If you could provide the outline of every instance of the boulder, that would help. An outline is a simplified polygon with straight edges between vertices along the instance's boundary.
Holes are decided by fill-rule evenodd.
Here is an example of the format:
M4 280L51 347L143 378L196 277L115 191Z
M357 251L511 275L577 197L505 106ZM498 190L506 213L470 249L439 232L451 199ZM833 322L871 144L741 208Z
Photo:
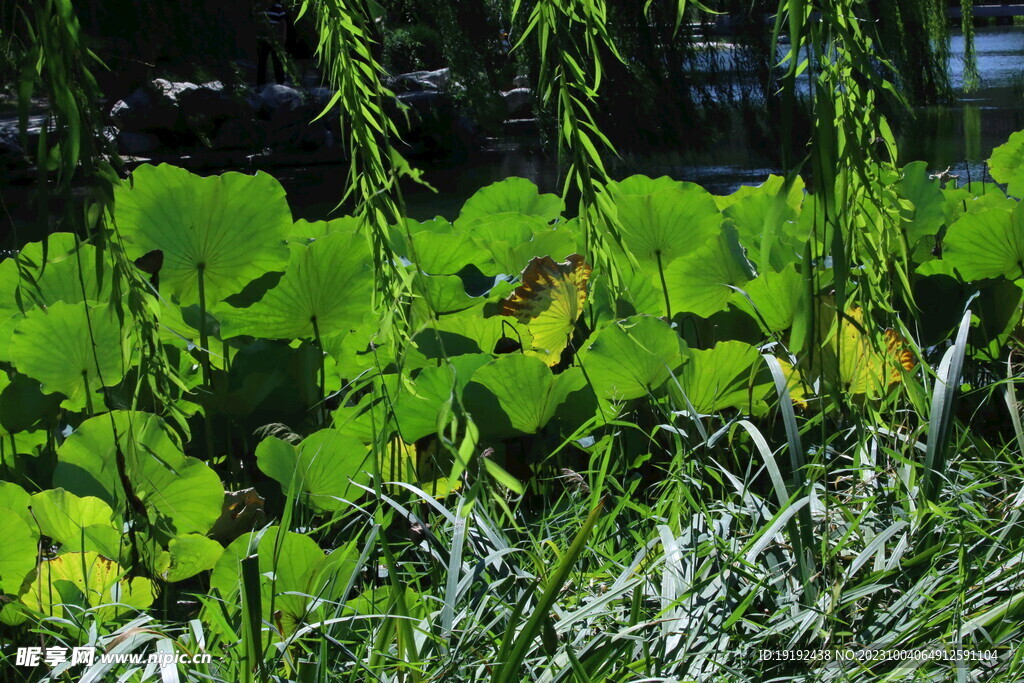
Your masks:
M181 115L179 98L182 92L200 87L191 83L176 83L161 79L156 79L150 83L135 89L129 96L116 102L110 110L110 115L115 125L123 131L136 132L165 132L178 130L181 119Z
M227 120L253 116L254 110L244 99L237 97L227 90L220 81L212 81L193 88L181 90L177 97L181 110L188 120L199 120L208 125L215 125Z
M447 67L439 70L429 71L419 71L400 74L389 79L387 83L388 87L397 94L405 93L444 90L450 82L450 72Z
M302 107L304 103L302 93L297 89L280 84L267 84L259 91L260 111L271 118L283 111L294 111Z
M525 88L517 88L501 93L507 109L508 118L524 118L530 116L532 112L533 98L533 90Z

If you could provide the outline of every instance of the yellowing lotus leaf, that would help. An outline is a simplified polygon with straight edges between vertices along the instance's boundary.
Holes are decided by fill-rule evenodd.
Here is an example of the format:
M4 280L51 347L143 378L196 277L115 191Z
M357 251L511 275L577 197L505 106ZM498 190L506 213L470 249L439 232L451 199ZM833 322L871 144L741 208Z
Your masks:
M538 357L551 367L557 364L581 313L587 297L587 284L592 268L579 254L571 254L563 263L557 263L549 256L532 259L522 273L520 286L502 303L502 314L514 317L521 323L527 326L532 336L531 348L525 350L524 354Z
M863 394L874 397L902 379L901 370L912 371L916 364L913 355L907 347L907 342L894 330L889 329L884 332L885 348L876 349L865 332L863 309L855 306L848 309L841 323L839 334L832 342L832 348L838 355L839 375L843 384L851 394Z
M148 578L123 579L124 571L117 563L94 552L77 553L71 552L40 563L37 576L28 591L21 597L21 601L29 608L39 613L56 616L64 616L63 603L85 604L90 607L104 606L99 611L103 618L110 619L133 608L144 609L151 605L155 597L155 588Z

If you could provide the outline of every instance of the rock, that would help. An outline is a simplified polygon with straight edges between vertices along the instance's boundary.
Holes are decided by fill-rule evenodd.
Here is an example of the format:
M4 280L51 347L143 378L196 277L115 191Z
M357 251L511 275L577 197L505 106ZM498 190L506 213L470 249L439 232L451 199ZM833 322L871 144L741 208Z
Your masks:
M400 74L388 80L388 87L397 94L417 92L444 90L448 86L450 79L450 72L448 67L433 71L419 71Z
M161 139L154 134L125 131L119 134L117 139L119 151L123 154L130 156L141 156L152 152L161 147Z
M184 89L177 95L181 110L187 119L201 121L208 126L213 126L226 120L249 116L254 113L252 107L248 106L245 100L235 96L225 88L221 81L213 81L194 88Z
M135 90L127 97L116 102L110 110L110 116L116 126L123 131L134 132L161 132L174 131L180 129L181 116L179 97L181 93L199 87L191 83L175 83L162 79L156 79L150 83Z
M308 92L310 102L317 110L316 115L320 114L325 106L330 103L336 92L328 88L320 87L313 87ZM333 105L331 109L325 116L325 118L337 119L340 113L340 101Z
M524 118L532 114L533 92L530 88L516 88L502 93L501 94L507 109L508 118Z
M259 91L260 107L261 112L273 117L275 113L285 110L292 111L299 109L303 104L303 97L299 90L291 87L279 84L267 84Z

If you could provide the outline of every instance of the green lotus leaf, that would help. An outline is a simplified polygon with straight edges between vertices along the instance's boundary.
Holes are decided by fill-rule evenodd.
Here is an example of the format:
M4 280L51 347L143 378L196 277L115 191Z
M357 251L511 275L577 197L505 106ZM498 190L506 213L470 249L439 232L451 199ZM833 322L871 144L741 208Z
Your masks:
M186 534L172 539L168 545L169 559L169 565L167 569L162 575L163 579L170 582L180 581L196 575L201 572L214 569L224 550L218 542L199 534Z
M564 223L551 227L539 216L506 213L487 216L460 223L459 238L470 241L477 246L480 256L474 265L486 275L512 274L520 271L534 257L551 256L558 259L576 251L577 243L575 234Z
M60 617L64 616L64 610L61 604L70 602L70 596L80 597L85 606L98 607L97 618L110 621L120 614L150 607L155 599L155 587L149 579L143 578L120 580L125 570L115 562L92 552L80 553L66 553L40 564L37 576L28 590L21 598L22 604L39 613Z
M321 336L349 330L359 325L372 308L373 280L372 261L365 239L357 234L335 233L315 241L307 246L291 245L291 258L280 282L257 303L248 308L238 309L225 304L217 309L222 320L221 335L225 339L241 335L248 335L274 339L315 338L317 330Z
M260 582L263 621L279 624L285 637L291 634L302 624L318 620L314 605L315 600L336 600L342 597L356 566L352 543L326 555L312 539L305 535L292 532L283 532L277 527L271 527L260 533L248 533L235 540L224 550L211 575L210 585L231 603L240 594L241 560L255 553L258 558L259 571L263 578Z
M458 312L477 305L480 301L468 295L461 279L454 275L438 275L430 276L417 273L413 278L413 284L414 290L419 297L418 302L438 315Z
M774 269L781 270L785 265L794 261L802 250L802 241L792 236L799 214L787 203L782 195L772 196L765 194L752 194L728 206L722 213L737 230L739 242L749 249L750 255L758 264L762 270Z
M553 194L540 194L535 184L527 179L516 177L511 177L482 188L466 201L455 224L457 229L464 223L480 217L509 212L530 216L538 216L547 222L557 219L565 208L561 198Z
M16 372L10 381L6 381L6 374L2 379L3 386L0 390L0 433L13 434L29 430L33 428L53 421L58 412L62 397L58 394L42 394L40 382Z
M548 423L557 408L569 394L585 386L586 381L579 368L571 368L558 375L554 375L544 362L535 357L518 354L510 354L501 356L476 370L471 382L483 386L492 393L514 429L527 434L536 433ZM468 406L472 413L474 403Z
M396 234L392 239L400 256L415 264L419 271L432 275L455 275L467 265L482 261L486 252L479 244L463 235L451 231L451 225L446 222L441 224L449 229L444 232L423 228L416 224L420 229L412 231L414 221L409 221L411 238L411 247L409 236L401 233ZM432 220L431 225L439 222ZM397 228L393 228L393 232L398 232Z
M664 295L658 275L643 271L631 270L622 274L618 289L614 290L609 279L598 276L592 279L591 290L592 310L594 311L597 327L615 320L639 314L662 316L666 314Z
M0 481L0 507L14 511L17 516L26 524L35 529L36 523L28 509L31 502L31 496L23 488L12 482Z
M398 394L394 408L402 440L410 444L438 430L438 415L444 406L452 401L454 396L459 396L478 368L490 361L491 357L485 354L455 355L449 361L439 366L423 368L412 382L408 382Z
M26 577L35 569L38 549L39 534L33 524L26 524L16 510L0 504L0 547L4 548L0 556L0 594L6 593L19 596Z
M678 257L691 253L716 235L721 227L723 218L712 196L704 189L692 183L678 183L654 193L641 195L624 193L621 182L612 190L625 244L639 261L666 266Z
M84 301L105 301L110 297L112 270L109 260L90 244L82 243L72 233L53 233L43 242L28 243L13 257L0 262L0 317L35 307L44 307L59 301L72 304Z
M505 242L494 242L488 245L496 267L496 274L508 274L520 271L534 258L540 258L550 255L557 255L560 259L577 252L577 242L575 236L566 229L545 228L531 234L530 239L522 243L512 244ZM485 271L488 275L495 271Z
M115 189L116 219L130 258L136 259L158 249L164 255L159 275L162 290L171 292L182 306L199 303L199 280L202 275L207 307L238 292L249 282L269 272L282 270L288 257L285 240L293 226L284 190L272 176L261 173L252 176L230 171L218 176L200 177L178 167L162 164L158 166L144 165L133 170L131 185L125 184Z
M750 279L751 273L749 267L739 250L734 231L722 230L719 236L690 255L675 261L665 269L665 278L673 313L690 312L702 317L707 317L726 308L734 292L729 285L742 287Z
M795 265L789 264L781 272L767 271L743 285L743 292L734 292L731 301L735 306L755 319L766 333L782 332L790 327L800 304L803 288L803 278L796 271Z
M913 246L923 237L936 234L945 222L946 214L946 201L941 189L939 180L929 175L926 161L917 161L904 167L902 177L897 187L901 196L910 202L910 206L902 209L901 214L905 222L904 227L909 245Z
M119 449L123 455L125 474L156 528L168 538L192 532L206 533L219 516L224 497L223 485L217 475L203 462L184 455L168 426L157 416L141 412L113 411L83 422L58 449L53 484L81 496L95 496L107 502L117 511L125 510L126 495L119 476L116 455Z
M691 350L691 360L684 365L679 377L679 383L694 409L701 414L715 413L727 408L735 408L750 414L760 414L767 410L766 397L773 387L757 347L738 341L718 342L713 348L705 350ZM677 396L677 406L686 410L687 403ZM671 391L678 395L678 388L672 385Z
M966 213L949 227L943 243L943 259L952 264L966 281L1004 276L1012 280L1024 276L1024 210L1019 203L1012 213L998 209L992 209L978 213Z
M323 429L307 437L297 447L274 437L265 438L256 449L257 465L262 472L278 482L285 494L294 491L299 493L302 501L317 511L339 510L360 496L362 491L357 485L369 482L369 472L372 468L369 450L358 438L332 429Z
M1005 358L1004 349L1011 336L1019 327L1022 315L1021 303L1024 292L1019 285L1020 281L997 280L978 287L972 287L972 292L976 291L980 294L971 304L972 312L977 316L977 325L970 330L969 342L974 348L973 354L975 358L991 361L997 361Z
M13 331L24 318L24 314L16 311L0 311L0 362L10 362L10 347L13 336Z
M1024 197L1024 131L1019 131L1012 134L1006 142L993 149L989 162L989 171L992 177L999 183L1007 185L1007 190L1010 195L1020 198Z
M729 195L715 197L716 204L723 212L732 205L746 198L757 196L764 196L775 197L784 191L786 179L782 176L769 175L765 182L757 186L742 186ZM790 186L785 196L785 202L795 211L800 212L805 196L803 179L798 176Z
M40 382L44 393L60 392L66 396L60 406L73 411L82 410L91 400L94 409L102 406L102 401L95 394L104 387L118 384L125 376L131 364L127 340L114 309L104 304L90 306L86 303L70 304L58 301L46 309L31 309L15 329L10 349L11 358L18 371Z
M33 494L31 505L41 533L60 543L63 550L79 552L94 551L108 558L118 558L122 533L120 522L115 525L114 512L107 503L96 497L79 497L60 488L56 488Z
M326 221L307 221L303 219L295 220L285 235L289 243L296 242L308 244L315 240L323 238L331 234L337 233L352 234L358 232L362 224L361 220L357 217L351 216L346 216Z
M584 366L598 396L605 399L619 401L642 397L658 389L685 359L681 352L681 341L675 331L663 320L649 316L635 316L609 325L595 334L588 342L584 362Z

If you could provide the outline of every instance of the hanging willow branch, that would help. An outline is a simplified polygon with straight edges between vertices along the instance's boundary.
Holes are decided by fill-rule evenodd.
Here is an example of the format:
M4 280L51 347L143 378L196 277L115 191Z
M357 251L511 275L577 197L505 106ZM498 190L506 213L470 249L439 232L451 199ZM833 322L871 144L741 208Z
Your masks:
M418 177L405 160L393 147L392 141L398 138L397 128L385 110L385 103L393 98L393 94L383 83L384 70L374 52L376 42L373 37L379 18L374 12L375 3L364 0L304 0L298 17L311 8L315 15L319 38L317 57L331 86L337 91L319 116L323 116L340 104L340 127L349 158L348 184L341 204L350 199L355 202L355 214L369 231L378 277L388 292L397 284L396 261L388 237L388 226L403 223L405 211L398 183L400 175Z
M538 0L526 21L526 27L516 44L516 49L530 38L535 39L539 54L538 92L542 105L553 106L557 112L559 160L569 160L563 193L567 196L571 187L575 187L582 197L579 214L584 236L584 250L588 259L608 274L615 286L619 280L617 265L608 247L607 236L621 245L614 212L605 188L609 179L601 154L617 154L612 144L596 124L592 113L597 104L603 71L602 50L622 60L608 33L606 3L602 0ZM513 19L521 14L521 0L515 0L512 12Z

